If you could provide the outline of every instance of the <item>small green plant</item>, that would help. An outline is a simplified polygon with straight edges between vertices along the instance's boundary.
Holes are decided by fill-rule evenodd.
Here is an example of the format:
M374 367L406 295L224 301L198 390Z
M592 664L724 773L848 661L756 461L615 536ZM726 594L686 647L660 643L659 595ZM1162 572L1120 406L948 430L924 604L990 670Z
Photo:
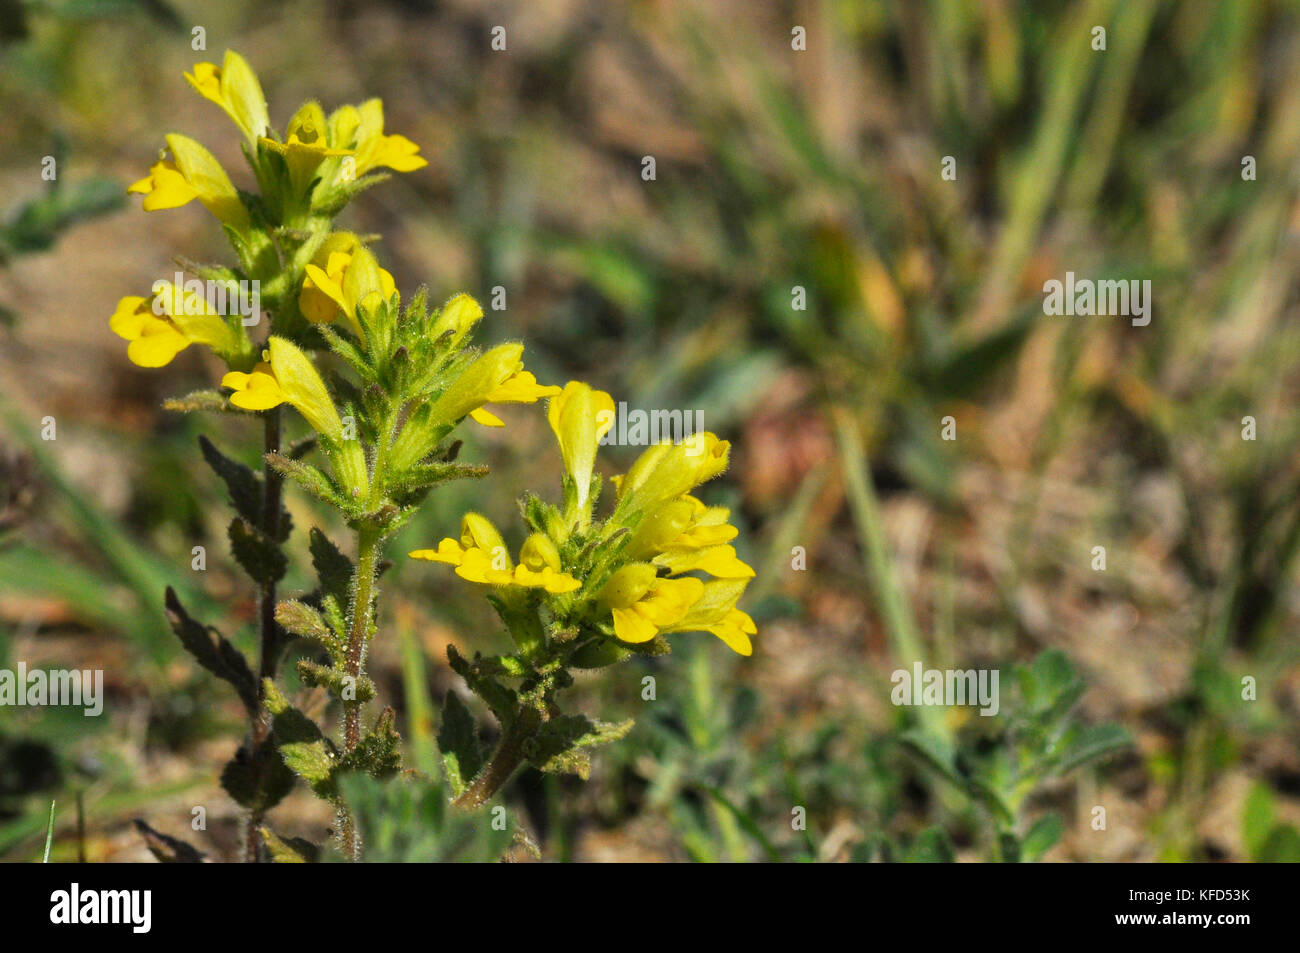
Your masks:
M1085 725L1072 712L1086 686L1062 651L1050 650L1014 670L1012 698L1003 702L1004 710L995 719L976 718L954 744L941 736L918 729L904 736L905 746L960 791L989 818L993 836L990 846L993 859L1004 861L1035 860L1057 843L1063 830L1062 818L1053 812L1029 823L1028 800L1048 781L1131 745L1128 731L1118 724ZM926 834L926 841L933 847L947 841L945 836ZM938 853L951 855L950 848Z

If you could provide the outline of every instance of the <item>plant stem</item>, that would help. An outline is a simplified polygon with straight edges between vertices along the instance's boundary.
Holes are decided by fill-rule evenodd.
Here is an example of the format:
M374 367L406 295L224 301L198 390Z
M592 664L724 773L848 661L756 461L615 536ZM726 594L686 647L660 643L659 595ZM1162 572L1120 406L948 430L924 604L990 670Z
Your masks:
M276 583L267 579L261 584L259 615L260 619L258 697L258 711L250 715L251 748L255 753L265 741L269 733L269 723L263 705L264 699L263 680L275 677L280 645L279 635L275 619ZM283 477L263 461L263 500L261 528L269 540L279 537ZM245 830L245 862L258 863L261 855L261 838L259 832L265 813L257 807L249 813ZM263 413L264 432L263 455L279 453L281 440L281 409L277 407Z
M503 734L492 757L471 783L453 802L456 807L470 809L479 807L492 797L509 779L524 758L523 746L525 741L535 732L541 720L539 715L533 708L525 707L517 715Z
M346 674L353 679L354 688L361 678L366 644L373 613L375 575L378 562L381 536L379 531L369 526L362 526L358 531L358 550L346 661ZM361 734L361 703L355 698L344 701L344 745L346 753L353 751L359 742ZM344 809L341 813L342 837L346 853L354 863L361 860L361 844L352 814Z

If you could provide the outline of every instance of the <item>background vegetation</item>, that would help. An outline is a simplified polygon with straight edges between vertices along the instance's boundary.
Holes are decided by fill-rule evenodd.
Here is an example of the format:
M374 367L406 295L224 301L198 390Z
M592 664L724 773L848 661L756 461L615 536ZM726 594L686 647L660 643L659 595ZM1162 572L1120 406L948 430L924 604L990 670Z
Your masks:
M760 569L748 603L761 628L754 658L738 660L708 636L678 638L671 657L630 663L578 687L574 707L638 720L628 739L599 753L589 782L525 773L507 798L545 859L869 859L1300 860L1300 677L1296 551L1300 543L1297 292L1300 237L1300 3L1264 0L686 2L165 2L0 2L0 305L0 666L103 668L109 698L101 719L68 709L0 710L0 859L38 859L53 799L58 802L51 860L149 859L137 817L221 860L238 856L239 818L216 776L241 734L239 704L185 658L161 611L167 584L203 616L250 635L256 609L224 549L221 485L195 452L200 422L161 411L161 399L210 384L215 369L193 348L160 374L132 368L107 322L117 297L172 272L171 248L193 248L202 209L146 216L120 200L173 129L219 146L224 117L181 81L181 70L235 47L258 69L278 124L286 103L384 97L390 127L419 142L432 165L362 197L347 224L384 235L382 257L406 294L426 281L434 298L506 288L507 310L487 313L485 337L528 341L530 366L545 383L583 377L634 407L702 409L706 426L733 441L733 470L707 493L741 523L741 556ZM438 699L456 687L444 650L501 647L491 610L452 576L400 560L385 576L385 640L370 664L419 768L431 766ZM438 491L393 551L437 543L471 504L498 520L558 462L541 412L523 406L461 455L492 464L490 481ZM437 787L358 791L375 860L494 856L500 849L445 815ZM891 706L889 674L918 648L930 666L1001 668L1004 710L996 719ZM1044 316L1041 283L1065 274L1152 280L1154 320ZM277 831L319 841L330 816L304 791L276 810ZM295 526L309 526L310 501L291 495ZM192 546L208 547L208 571L190 570ZM190 51L192 26L206 28L207 54ZM40 180L45 155L59 158L56 184ZM507 52L489 49L494 25L506 26ZM807 51L790 49L794 25L807 28ZM57 419L57 441L39 439L44 416ZM206 807L207 831L189 830L196 805ZM940 178L942 157L956 158L956 181ZM656 181L640 178L645 155L656 157ZM1241 700L1245 675L1257 680L1257 700ZM1242 440L1244 416L1257 419L1258 439ZM1093 26L1106 27L1107 49L1092 49ZM950 413L959 439L939 438ZM636 449L612 451L620 470Z

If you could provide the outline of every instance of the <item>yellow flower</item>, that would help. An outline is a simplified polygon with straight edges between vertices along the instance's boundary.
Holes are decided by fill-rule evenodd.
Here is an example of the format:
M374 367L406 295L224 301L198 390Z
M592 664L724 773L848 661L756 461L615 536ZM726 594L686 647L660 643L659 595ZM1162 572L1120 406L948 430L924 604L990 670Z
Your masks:
M646 512L664 502L686 494L695 487L721 474L727 468L729 444L709 432L701 432L676 445L666 442L649 447L622 478L616 478L620 508L633 512Z
M728 542L738 534L737 529L727 523L730 511L721 507L709 507L693 496L686 495L659 505L643 517L632 536L627 551L629 557L635 559L648 558L665 551L679 549L699 549Z
M383 105L381 99L371 99L349 113L340 110L334 128L343 134L350 126L355 137L355 175L359 177L372 169L387 167L399 172L410 172L426 166L428 161L418 155L419 146L404 136L396 134L384 135Z
M232 372L225 375L220 383L234 391L230 398L232 405L251 411L267 410L286 402L292 405L324 439L325 448L336 477L346 491L355 498L363 496L369 487L369 476L364 452L356 439L345 438L341 420L323 380L308 357L288 340L272 335L262 361L250 373Z
M415 550L408 554L412 558L454 565L457 576L472 582L497 586L513 586L527 588L540 588L555 594L573 591L581 587L581 581L561 571L558 551L547 537L535 533L526 541L520 555L521 563L517 567L511 560L500 534L489 520L476 513L467 513L462 517L461 536L459 540L444 538L436 549Z
M600 440L613 425L615 416L614 402L608 393L596 390L583 382L569 381L559 395L549 400L548 421L558 441L565 470L575 483L578 507L585 507L588 498L597 449Z
M653 563L669 570L670 575L679 575L686 572L701 571L718 578L749 578L755 575L753 568L739 559L734 548L729 545L709 546L711 547L670 549L654 557Z
M158 367L166 365L182 350L192 343L207 344L220 356L230 361L244 351L246 336L233 330L225 318L210 309L202 296L168 282L160 282L155 293L149 297L130 296L121 298L110 320L110 327L116 334L129 342L128 357L136 365L144 367Z
M371 294L387 301L396 291L393 275L379 266L372 252L358 243L351 251L331 250L327 242L322 250L325 255L324 268L314 262L305 266L306 275L299 298L299 308L311 323L329 323L341 312L358 338L364 341L365 337L357 312L358 306L373 307L376 303Z
M658 506L643 518L632 535L626 553L632 559L650 559L655 565L668 569L671 576L699 570L719 578L747 578L755 575L754 570L738 558L734 547L724 544L737 535L737 530L725 522L730 512L722 507L708 507L694 497L683 496Z
M208 62L196 63L193 74L185 73L186 78L201 95L220 106L241 129L251 145L255 147L259 138L267 133L269 123L266 102L256 74L240 55L232 51L226 51L221 68Z
M461 293L454 296L443 306L433 324L430 334L435 340L450 331L449 347L454 349L483 316L482 306L469 294Z
M219 221L241 228L249 224L248 213L223 168L213 155L196 141L177 134L169 134L165 138L174 160L161 160L150 168L149 175L130 185L127 193L144 193L143 210L150 211L180 207L197 198Z
M446 563L456 567L456 574L472 582L495 585L510 585L513 581L513 564L500 534L492 523L480 514L469 512L462 516L460 540L444 538L435 549L423 549L409 552L411 558Z
M683 620L692 606L704 593L704 582L692 577L674 579L657 577L655 567L646 563L632 563L617 570L600 590L597 599L611 610L616 637L626 643L642 643L652 640L658 633Z
M540 385L531 372L519 370L513 373L493 389L488 395L484 403L534 403L538 400L559 393L561 389L554 385ZM503 427L504 421L480 406L469 413L471 418L484 426Z
M520 564L515 569L515 584L529 587L542 588L549 593L560 594L577 590L582 586L581 582L569 574L561 571L561 559L555 543L545 534L534 533L525 541L520 553Z
M750 637L758 632L751 616L735 607L749 580L719 579L703 583L702 593L682 618L664 627L661 631L669 633L704 631L717 636L734 651L743 656L752 655L752 645Z
M506 343L491 349L474 360L432 405L430 413L431 420L452 423L470 414L477 421L489 426L504 426L500 419L482 409L484 404L496 402L531 403L560 392L559 387L539 385L531 373L523 370L522 359L523 345L516 343Z
M296 408L316 431L336 441L342 441L342 423L322 378L306 355L287 339L273 336L269 340L266 361L257 365L251 373L233 372L224 375L221 384L235 391L229 399L233 405L251 411L266 410L287 402Z
M130 342L127 354L132 363L144 367L161 367L169 363L177 354L191 343L171 322L154 314L151 299L138 296L128 296L120 299L116 309L110 320L111 330L120 337Z
M322 162L327 158L338 157L352 154L350 150L330 147L327 142L327 125L323 111L318 103L311 101L304 104L290 120L287 131L287 141L283 144L273 139L264 137L260 139L261 144L284 157L290 173L291 186L297 195L305 195Z

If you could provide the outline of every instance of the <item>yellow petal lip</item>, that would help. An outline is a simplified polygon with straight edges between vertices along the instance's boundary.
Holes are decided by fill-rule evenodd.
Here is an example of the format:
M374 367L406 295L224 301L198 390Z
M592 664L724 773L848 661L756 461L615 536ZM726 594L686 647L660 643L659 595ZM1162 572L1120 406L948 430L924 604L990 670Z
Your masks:
M567 573L558 572L548 567L535 572L522 564L514 568L513 585L530 588L541 588L552 594L561 594L574 591L582 587L581 581Z
M446 563L458 567L464 560L466 551L457 540L449 538L443 538L436 549L423 549L411 551L408 555L412 558L421 560Z
M152 311L149 305L149 299L139 296L126 296L121 298L110 320L110 329L121 338L132 341L140 337L147 317L152 316Z
M382 100L372 99L347 112L339 109L330 119L329 125L336 138L335 145L342 145L345 136L353 141L356 154L355 175L360 176L376 168L387 167L399 172L414 171L427 165L427 160L418 155L419 146L405 136L384 133L384 117Z
M229 398L232 405L251 411L261 411L271 409L285 402L287 398L274 375L266 365L259 365L263 370L255 369L252 373L234 372L227 373L221 380L222 387L230 388L234 391Z
M658 633L658 629L651 623L638 613L631 609L617 609L612 609L612 615L616 637L621 641L633 644L643 643L652 640Z
M145 194L142 205L143 211L154 211L181 207L199 196L199 191L189 183L173 161L163 160L152 165L148 175L130 185L127 190L129 194Z
M470 418L482 425L495 428L501 428L505 426L504 421L500 418L483 408L478 408L470 412Z
M165 366L181 351L190 344L190 340L174 328L169 322L151 316L146 318L139 336L128 345L128 359L138 366L149 368Z

